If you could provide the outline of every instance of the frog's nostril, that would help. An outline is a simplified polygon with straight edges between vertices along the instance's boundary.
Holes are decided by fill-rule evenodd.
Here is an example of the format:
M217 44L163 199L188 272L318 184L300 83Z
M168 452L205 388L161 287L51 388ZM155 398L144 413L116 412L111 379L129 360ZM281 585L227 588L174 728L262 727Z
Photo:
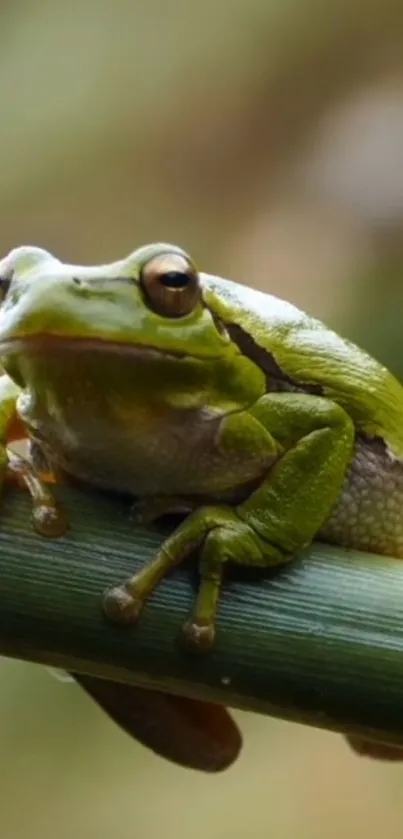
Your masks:
M82 280L78 277L74 276L72 279L72 280L76 285L80 285L82 284Z

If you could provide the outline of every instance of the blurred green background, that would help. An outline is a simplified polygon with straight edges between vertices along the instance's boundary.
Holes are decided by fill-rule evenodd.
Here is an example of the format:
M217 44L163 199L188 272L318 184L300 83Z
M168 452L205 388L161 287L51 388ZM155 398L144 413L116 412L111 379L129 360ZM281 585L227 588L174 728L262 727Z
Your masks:
M116 259L145 241L163 239L184 245L204 268L287 298L359 341L403 376L402 332L403 284L403 8L400 2L285 0L125 0L83 0L62 4L46 0L3 0L0 9L0 137L1 253L23 242L41 245L70 261L96 262ZM246 739L240 763L221 777L208 778L170 766L129 741L73 684L62 685L36 666L3 660L0 665L0 836L6 839L110 839L173 837L177 839L267 839L310 839L401 838L403 830L403 768L361 761L335 735L245 714L237 714Z

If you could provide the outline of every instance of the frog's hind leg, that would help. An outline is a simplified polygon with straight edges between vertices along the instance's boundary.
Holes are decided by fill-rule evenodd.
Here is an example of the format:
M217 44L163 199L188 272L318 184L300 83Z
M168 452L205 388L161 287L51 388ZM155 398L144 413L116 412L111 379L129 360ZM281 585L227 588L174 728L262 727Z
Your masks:
M136 574L120 585L108 590L104 596L103 606L106 617L120 624L131 624L137 621L145 602L161 580L195 549L201 548L200 569L200 584L196 601L190 617L184 628L184 640L196 650L207 650L214 641L215 621L224 567L227 562L264 567L270 564L279 565L284 559L276 548L272 548L272 562L269 561L264 541L249 528L248 524L240 520L235 511L224 507L204 507L194 512L164 541L155 557Z
M229 415L221 426L219 445L223 451L236 451L236 456L248 463L255 457L260 463L264 458L272 464L257 489L233 509L228 506L202 507L191 514L163 543L154 558L135 575L106 593L103 606L106 616L120 624L136 623L145 602L161 580L195 550L201 550L201 584L192 615L185 628L185 639L196 649L207 649L214 639L214 623L224 566L227 562L254 567L274 567L290 561L296 553L312 541L338 500L354 450L354 427L350 418L340 406L324 398L303 394L266 394L253 408L253 412Z

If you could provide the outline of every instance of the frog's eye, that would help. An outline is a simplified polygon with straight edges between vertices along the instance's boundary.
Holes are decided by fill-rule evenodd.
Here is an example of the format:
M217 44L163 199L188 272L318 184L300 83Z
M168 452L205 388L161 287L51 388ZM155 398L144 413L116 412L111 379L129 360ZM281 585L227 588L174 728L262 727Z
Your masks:
M140 277L140 281L145 294L151 306L158 314L175 318L184 316L192 311L199 301L201 294L199 277L195 268L187 258L179 254L171 254L167 253L153 258L144 265Z

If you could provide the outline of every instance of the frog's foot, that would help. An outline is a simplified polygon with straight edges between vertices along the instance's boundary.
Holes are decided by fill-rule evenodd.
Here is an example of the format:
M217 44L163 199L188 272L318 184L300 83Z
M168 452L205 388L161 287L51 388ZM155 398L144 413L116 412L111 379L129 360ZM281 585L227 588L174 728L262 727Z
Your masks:
M116 623L124 625L136 624L146 600L163 577L168 573L172 566L178 564L185 555L180 553L180 545L172 556L167 549L167 544L171 539L164 543L154 559L150 562L138 573L125 581L121 584L106 591L103 598L103 610L106 617ZM183 498L179 497L154 496L137 500L132 507L132 518L137 524L147 526L157 519L165 515L188 511L190 502Z
M267 555L259 536L228 507L205 507L192 514L167 538L154 558L135 575L121 585L106 592L103 603L104 614L118 624L136 623L146 600L166 575L195 549L201 548L200 567L200 585L192 614L183 627L182 636L187 646L197 651L205 651L213 645L215 634L215 621L219 598L224 566L227 561L243 564L266 565ZM275 549L274 564L279 560Z
M186 647L196 652L203 652L208 650L213 646L215 637L215 624L225 563L229 557L228 552L229 545L234 536L230 528L219 527L210 531L205 538L199 563L200 583L195 603L191 614L182 627L182 639Z
M145 601L167 572L170 563L166 557L163 546L154 559L145 566L139 573L128 579L121 584L106 591L103 600L103 610L107 618L116 623L125 625L137 623Z
M153 496L153 497L138 499L133 505L131 515L133 521L138 525L147 526L152 524L157 520L165 516L177 514L187 514L197 507L197 503L184 497L176 496Z
M182 628L182 637L186 647L196 652L201 652L208 651L213 646L215 638L215 623L213 618L210 623L202 624L201 621L197 621L193 618L186 621Z
M133 578L120 585L108 590L104 595L103 604L103 609L106 617L115 623L126 625L135 624L139 618L143 605L143 599L133 591Z
M33 505L32 516L35 530L41 535L50 538L56 538L64 534L67 529L67 520L63 511L58 505L44 479L40 477L35 469L29 461L7 449L7 464L6 479L15 481L30 493Z
M196 651L206 651L213 645L215 636L215 614L219 591L219 579L209 581L203 580L198 593L197 604L191 618L186 621L182 630L183 640L186 646ZM147 595L146 588L144 584L145 574L141 573L120 585L108 590L104 595L103 610L106 617L115 623L122 625L132 625L137 623L143 608ZM148 573L150 566L143 570Z

